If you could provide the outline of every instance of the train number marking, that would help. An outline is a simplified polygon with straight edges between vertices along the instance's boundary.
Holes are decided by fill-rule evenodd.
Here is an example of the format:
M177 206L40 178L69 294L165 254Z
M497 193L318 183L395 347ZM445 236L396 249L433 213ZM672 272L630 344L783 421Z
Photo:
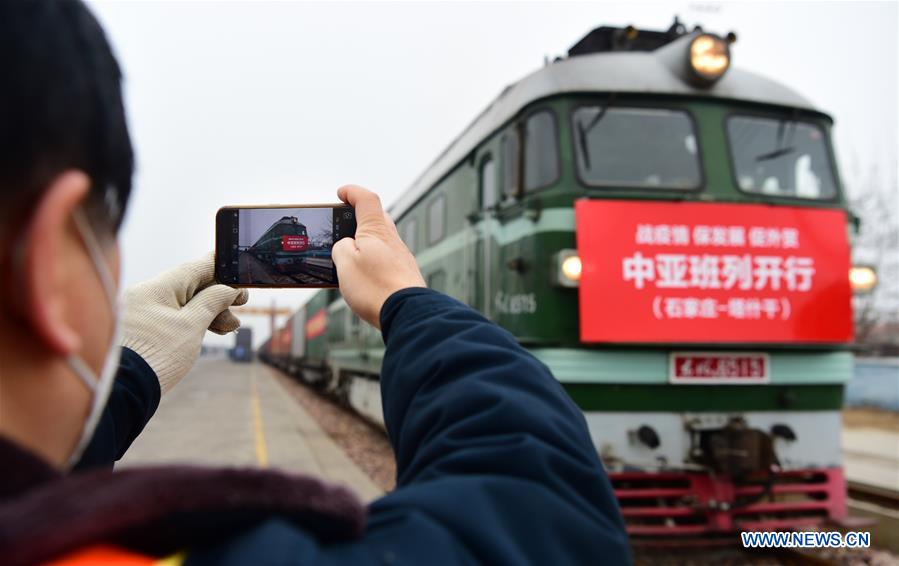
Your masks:
M537 310L537 299L535 293L517 294L507 294L502 291L498 291L494 299L494 308L498 313L515 315L522 314L534 314Z

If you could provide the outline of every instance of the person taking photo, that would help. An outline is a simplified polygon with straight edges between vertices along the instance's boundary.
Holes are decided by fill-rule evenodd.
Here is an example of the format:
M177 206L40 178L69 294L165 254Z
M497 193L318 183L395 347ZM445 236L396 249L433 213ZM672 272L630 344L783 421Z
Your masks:
M123 106L120 70L99 23L79 0L0 1L0 48L6 83L0 94L0 491L0 561L7 565L160 564L628 564L632 560L619 508L581 413L549 371L506 332L461 302L426 288L418 267L374 193L355 185L340 188L337 196L356 209L356 237L339 240L332 249L343 296L352 311L382 332L386 348L381 377L385 424L397 461L397 489L365 507L348 491L311 478L271 470L164 466L115 472L111 468L151 418L162 396L184 378L197 358L205 331L228 333L240 326L228 307L246 303L247 292L214 283L212 256L179 267L120 293L118 232L130 197L134 160Z

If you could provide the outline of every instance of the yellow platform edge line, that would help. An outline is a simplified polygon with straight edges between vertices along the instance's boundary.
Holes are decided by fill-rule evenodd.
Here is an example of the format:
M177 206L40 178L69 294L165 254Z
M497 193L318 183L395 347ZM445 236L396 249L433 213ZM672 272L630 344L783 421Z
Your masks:
M250 375L251 392L252 426L253 426L255 450L257 462L263 468L268 467L268 457L267 446L264 433L260 398L258 392L256 374L256 364L252 363Z

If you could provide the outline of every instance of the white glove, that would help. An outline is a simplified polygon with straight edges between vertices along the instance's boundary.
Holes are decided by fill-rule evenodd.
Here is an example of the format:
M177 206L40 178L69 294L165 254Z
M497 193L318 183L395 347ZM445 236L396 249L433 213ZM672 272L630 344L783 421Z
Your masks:
M122 324L122 345L138 353L156 373L163 394L175 386L192 367L199 355L203 337L207 329L222 335L235 331L241 323L228 309L231 305L242 305L248 301L247 289L235 289L214 282L214 254L210 254L200 260L184 264L153 279L136 285L125 291Z

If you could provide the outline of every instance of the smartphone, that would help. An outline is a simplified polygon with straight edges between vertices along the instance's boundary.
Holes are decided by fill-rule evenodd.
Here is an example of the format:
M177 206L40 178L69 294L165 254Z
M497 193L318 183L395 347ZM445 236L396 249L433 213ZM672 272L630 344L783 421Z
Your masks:
M227 206L218 210L216 217L215 279L219 282L233 287L302 288L338 287L337 272L331 256L332 245L341 238L355 236L356 224L354 208L342 204L303 205Z

